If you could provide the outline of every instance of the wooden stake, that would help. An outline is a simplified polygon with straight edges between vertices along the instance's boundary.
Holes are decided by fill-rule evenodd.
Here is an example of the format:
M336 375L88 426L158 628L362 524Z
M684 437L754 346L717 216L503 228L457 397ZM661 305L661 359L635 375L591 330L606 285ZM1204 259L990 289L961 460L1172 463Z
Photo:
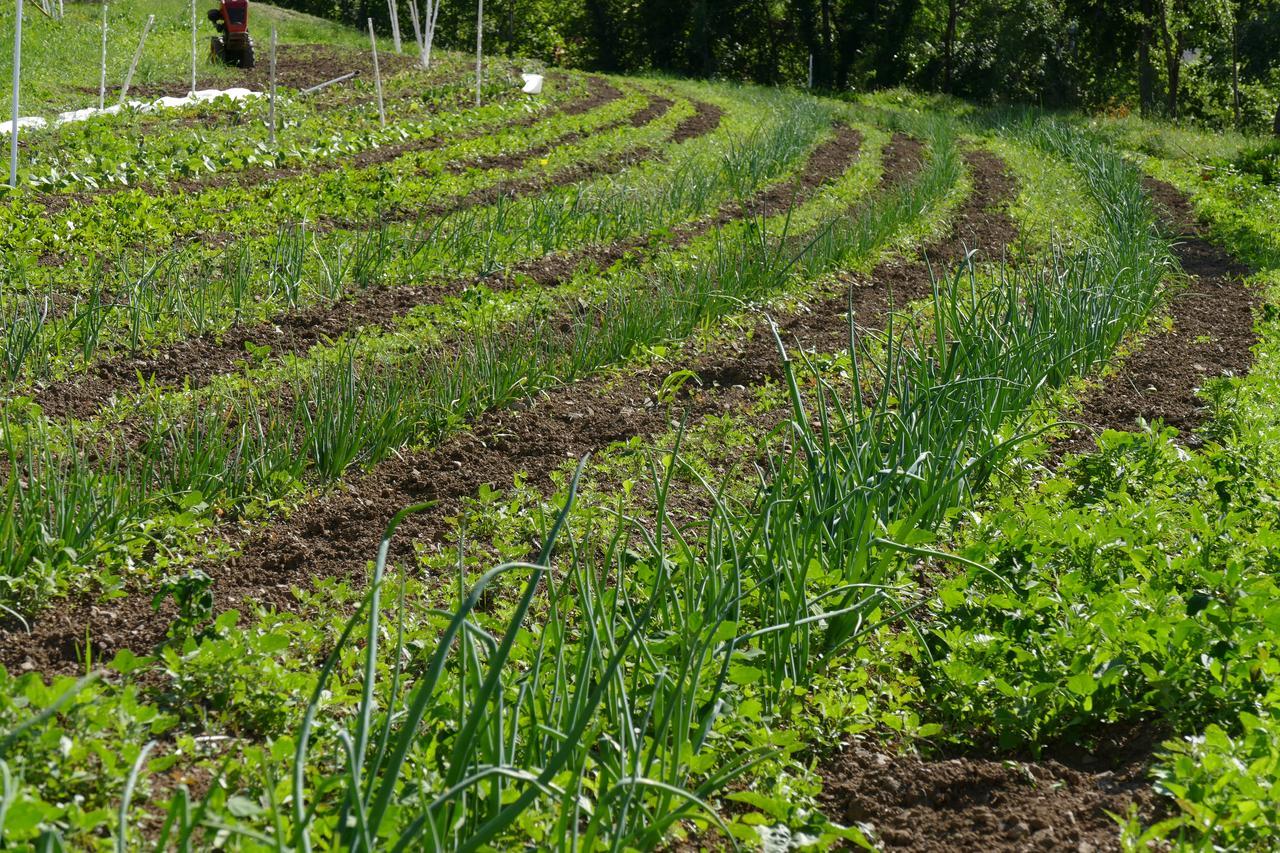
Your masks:
M377 51L376 40L372 19L369 17L367 22L371 44L375 81L375 85L380 121L382 127L386 127L386 120Z
M481 103L482 75L482 49L483 27L483 14L484 4L483 0L478 0L477 29L476 56L476 94L475 101L477 108Z
M354 71L301 90L297 93L301 96L308 95L321 90L330 86L350 80L357 76L358 71Z
M425 51L423 63L424 68L429 68L430 64L433 42L440 5L440 0L426 0L427 4L427 16L429 20L426 25L424 37L425 43Z
M387 0L389 11L389 15L393 38L393 46L396 53L398 54L402 53L401 37L398 16L398 4L397 0Z
M417 4L416 0L411 0L409 7L409 11L411 23L414 32L415 42L418 48L419 62L422 62L424 54L424 46L420 20L417 11Z
M191 92L195 93L197 85L197 17L196 0L191 0Z
M17 187L19 102L20 90L21 51L23 12L23 0L17 0L13 57L12 82L12 111L10 149L10 168L9 185L12 189Z
M107 47L108 11L109 5L105 3L103 4L102 25L100 75L100 90L99 109L105 108L106 70Z
M276 77L277 33L276 29L273 25L270 34L269 70L270 101L269 106L269 142L273 148L276 144L276 115L277 93Z
M145 25L136 51L127 74L126 78L121 91L119 103L122 105L125 103L126 97L143 50L145 42L150 30L154 23L155 16L150 14Z

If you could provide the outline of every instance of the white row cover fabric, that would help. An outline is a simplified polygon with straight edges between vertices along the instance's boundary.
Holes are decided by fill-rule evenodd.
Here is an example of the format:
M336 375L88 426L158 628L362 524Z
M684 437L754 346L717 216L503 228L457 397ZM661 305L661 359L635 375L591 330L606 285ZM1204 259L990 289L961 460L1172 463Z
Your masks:
M522 92L530 94L541 94L544 80L543 76L538 74L533 74L525 73L521 75L524 82Z
M38 129L46 127L48 123L44 118L36 116L18 118L18 130L30 128ZM0 124L0 134L10 134L12 131L12 121L6 121Z
M151 112L163 109L173 109L211 101L221 98L228 98L233 101L243 101L251 98L262 97L263 93L237 87L224 90L210 89L196 91L181 97L162 97L152 102L128 101L128 106L141 112ZM114 115L121 111L122 105L116 104L102 109L93 107L60 113L52 122L55 127L70 123L84 121L98 115ZM49 122L40 115L18 118L18 129L40 129L48 126ZM12 122L0 122L0 135L10 135Z

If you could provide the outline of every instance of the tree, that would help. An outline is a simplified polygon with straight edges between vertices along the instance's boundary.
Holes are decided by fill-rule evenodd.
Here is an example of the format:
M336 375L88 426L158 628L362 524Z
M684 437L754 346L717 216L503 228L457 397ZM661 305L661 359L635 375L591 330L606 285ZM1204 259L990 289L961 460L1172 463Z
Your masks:
M947 16L943 42L944 46L943 91L952 92L952 78L954 58L954 50L960 11L961 0L947 0Z
M618 42L616 22L606 0L586 0L586 7L588 31L594 42L597 52L597 60L601 69L607 71L617 71L621 70L615 48Z
M1138 82L1140 111L1144 116L1152 113L1155 101L1155 74L1150 55L1151 45L1154 39L1154 22L1155 12L1153 0L1144 0L1140 3L1138 70Z
M1159 16L1162 45L1165 59L1167 85L1166 90L1166 114L1175 120L1178 116L1178 101L1182 54L1185 48L1185 27L1181 25L1181 10L1173 0L1161 0Z

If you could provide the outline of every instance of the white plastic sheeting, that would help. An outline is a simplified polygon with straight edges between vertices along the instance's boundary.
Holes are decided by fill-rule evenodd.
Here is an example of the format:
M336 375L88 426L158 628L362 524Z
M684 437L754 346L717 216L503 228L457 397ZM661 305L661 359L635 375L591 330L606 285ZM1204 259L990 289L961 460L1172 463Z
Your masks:
M130 101L126 105L141 112L152 112L163 109L174 109L211 101L224 97L234 101L242 101L252 98L261 97L262 93L237 87L224 90L213 89L199 90L182 97L162 97L152 102ZM113 115L121 112L122 106L117 104L101 109L93 107L60 113L53 122L54 127L70 123L84 121L98 115ZM18 124L19 130L45 128L49 123L42 116L19 117ZM0 123L0 136L11 133L11 122Z
M530 94L541 94L544 80L543 76L538 74L533 74L525 73L521 75L524 82L522 92Z
M28 117L20 117L17 122L19 130L31 128L36 129L46 127L48 123L44 118L37 116L32 116ZM0 124L0 134L11 134L13 121L6 121Z

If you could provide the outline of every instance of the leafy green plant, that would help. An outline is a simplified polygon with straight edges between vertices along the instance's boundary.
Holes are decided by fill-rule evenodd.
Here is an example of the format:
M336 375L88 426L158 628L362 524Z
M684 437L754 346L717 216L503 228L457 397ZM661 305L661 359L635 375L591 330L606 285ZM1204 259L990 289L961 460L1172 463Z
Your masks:
M159 611L165 601L172 599L177 611L169 630L170 638L180 643L190 638L198 638L213 617L214 600L212 591L213 579L200 570L194 570L184 576L168 579L160 583L152 601L153 610Z
M1269 184L1274 184L1280 181L1280 140L1271 139L1261 144L1241 151L1236 160L1236 166L1241 170L1256 176L1263 182Z
M1182 815L1158 825L1159 834L1239 849L1262 849L1275 844L1280 820L1280 738L1273 717L1241 714L1239 733L1234 735L1213 723L1202 734L1167 742L1154 771L1157 788L1176 801ZM1266 704L1274 708L1274 699Z

